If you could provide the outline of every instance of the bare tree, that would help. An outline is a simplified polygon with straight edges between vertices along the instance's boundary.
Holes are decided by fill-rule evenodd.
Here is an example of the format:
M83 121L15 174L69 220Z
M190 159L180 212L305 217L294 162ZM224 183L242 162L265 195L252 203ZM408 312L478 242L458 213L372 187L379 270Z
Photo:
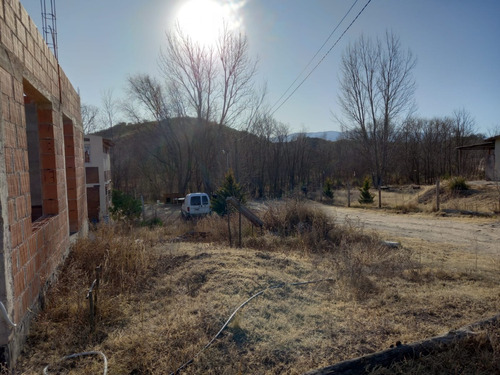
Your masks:
M111 129L111 139L115 138L114 137L113 132L113 127L117 122L117 117L119 110L119 103L115 97L112 89L109 89L102 92L101 96L102 106L102 111L100 112L101 116L101 120L104 126Z
M165 48L160 52L159 65L160 69L167 81L167 86L176 92L177 99L182 101L188 105L189 111L193 111L196 118L208 121L213 119L212 113L213 109L213 93L215 89L216 61L214 47L205 46L192 40L177 24L173 31L167 34L167 42Z
M81 105L81 113L83 126L84 134L90 134L96 132L100 128L99 119L99 112L100 112L98 107L93 105L85 103Z
M215 45L204 45L193 40L178 25L167 35L166 44L160 55L159 66L165 80L165 85L171 107L178 116L191 116L197 118L199 126L192 142L193 150L201 150L194 153L192 166L194 179L200 180L207 192L214 189L214 175L216 175L217 157L220 152L219 126L248 128L255 117L257 108L262 104L261 97L254 89L257 62L249 57L249 48L247 38L230 30L225 24ZM231 156L238 157L237 141L235 141L235 150ZM236 159L235 164L237 176L239 163Z
M391 143L402 118L414 108L413 97L415 86L412 74L416 61L410 51L403 51L399 39L390 33L386 33L384 40L374 42L362 36L355 44L348 47L342 58L341 67L341 92L339 96L339 102L346 119L342 122L344 129L353 138L360 142L364 156L372 171L376 184L380 185L385 174Z
M453 130L455 138L455 146L462 146L467 139L469 137L475 133L475 121L473 117L464 107L453 112Z
M404 123L400 130L397 142L397 146L399 149L397 161L396 165L393 169L398 171L400 176L404 176L412 183L420 184L420 177L422 166L422 140L424 131L425 121L421 119L413 118L408 118Z
M222 74L220 80L222 87L222 94L220 108L219 125L233 126L235 120L247 109L254 95L253 81L257 71L257 60L251 60L248 53L249 47L247 37L241 34L232 32L224 25L217 44L218 57L220 61Z
M167 43L160 55L159 64L170 92L174 92L177 100L184 103L181 107L189 115L193 115L200 120L213 121L219 125L234 126L237 121L244 122L242 114L251 108L255 103L255 95L254 82L257 71L257 60L252 59L249 55L249 46L247 37L230 29L224 24L215 45L205 45L192 40L177 23L175 28L167 34Z
M159 81L147 74L138 74L133 76L128 77L128 99L124 105L124 109L128 116L137 122L141 122L145 120L145 117L151 117L158 122L169 118L169 110L165 90Z
M160 82L148 75L141 74L129 77L128 86L129 100L127 106L127 111L132 118L140 118L142 112L148 117L154 119L155 125L142 127L148 132L150 137L161 137L164 147L151 149L147 144L142 145L148 151L150 158L159 166L163 176L171 182L176 181L177 192L184 193L191 178L192 171L190 167L192 163L192 138L189 137L181 123L186 119L180 118L175 119L178 126L173 127L166 91ZM173 97L172 102L180 101L177 97Z
M252 135L242 144L240 155L244 162L246 172L243 179L248 181L249 189L253 195L260 198L265 196L266 189L270 184L267 178L268 172L272 167L271 157L272 159L271 148L273 135L277 123L275 119L267 113L263 113L255 118L255 121L252 122L250 130Z
M494 125L489 129L488 130L487 135L490 137L494 137L500 135L500 123Z
M247 38L230 30L224 25L216 43L212 45L204 45L195 41L177 25L166 36L166 43L160 54L159 67L162 74L162 81L144 74L128 77L128 99L123 108L130 118L137 122L144 123L144 129L155 134L161 140L162 146L150 150L147 159L155 163L170 182L176 180L178 192L184 192L192 188L210 191L215 189L220 167L219 157L222 148L229 149L228 141L221 134L224 126L228 126L248 129L258 116L265 96L265 90L259 91L254 89L257 62L249 57L249 50ZM238 136L233 141L235 151L230 153L233 158L238 158ZM156 125L147 127L145 120L153 121ZM233 164L238 174L239 162L235 159ZM190 116L195 118L196 126L194 124Z

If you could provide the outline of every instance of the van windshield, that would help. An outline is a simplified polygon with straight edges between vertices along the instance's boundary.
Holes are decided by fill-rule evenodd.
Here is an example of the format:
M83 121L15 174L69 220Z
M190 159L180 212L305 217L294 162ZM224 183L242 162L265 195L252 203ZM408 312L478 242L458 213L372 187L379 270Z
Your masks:
M201 205L201 197L199 196L195 196L191 197L191 205Z

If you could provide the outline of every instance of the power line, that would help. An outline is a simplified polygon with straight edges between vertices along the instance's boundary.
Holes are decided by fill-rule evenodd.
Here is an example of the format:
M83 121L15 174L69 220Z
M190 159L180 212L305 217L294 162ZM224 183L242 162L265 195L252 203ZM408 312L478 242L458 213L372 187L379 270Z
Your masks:
M270 109L271 110L275 107L288 92L307 69L311 64L334 34L348 15L359 0L355 0L351 7L349 9L333 30L314 55L303 69L297 76L294 80L288 87L285 91Z
M285 99L271 114L271 116L281 108L290 98L303 84L311 75L324 60L333 49L347 32L354 23L359 17L369 4L372 0L368 0L364 6L349 25L347 27L340 36L325 54L308 74L300 83Z

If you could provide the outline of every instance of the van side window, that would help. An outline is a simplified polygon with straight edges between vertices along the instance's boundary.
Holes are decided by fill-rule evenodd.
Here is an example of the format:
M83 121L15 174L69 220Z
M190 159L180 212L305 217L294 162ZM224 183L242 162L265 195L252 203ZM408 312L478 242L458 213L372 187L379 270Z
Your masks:
M199 196L195 196L191 197L191 205L201 205L201 197Z
M202 196L202 203L203 205L207 205L208 203L208 197L206 196Z

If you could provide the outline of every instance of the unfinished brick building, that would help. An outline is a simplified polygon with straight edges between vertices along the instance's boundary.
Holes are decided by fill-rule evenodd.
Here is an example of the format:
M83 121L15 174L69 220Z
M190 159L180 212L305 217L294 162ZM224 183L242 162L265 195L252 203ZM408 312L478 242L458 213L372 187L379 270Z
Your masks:
M17 326L9 326L8 319L0 317L0 353L2 361L14 362L25 339L30 320L43 298L43 294L54 273L68 252L71 239L79 235L85 235L88 227L87 221L82 128L79 97L64 73L33 22L18 0L0 0L0 67L1 89L0 128L0 301L6 307L7 315Z

